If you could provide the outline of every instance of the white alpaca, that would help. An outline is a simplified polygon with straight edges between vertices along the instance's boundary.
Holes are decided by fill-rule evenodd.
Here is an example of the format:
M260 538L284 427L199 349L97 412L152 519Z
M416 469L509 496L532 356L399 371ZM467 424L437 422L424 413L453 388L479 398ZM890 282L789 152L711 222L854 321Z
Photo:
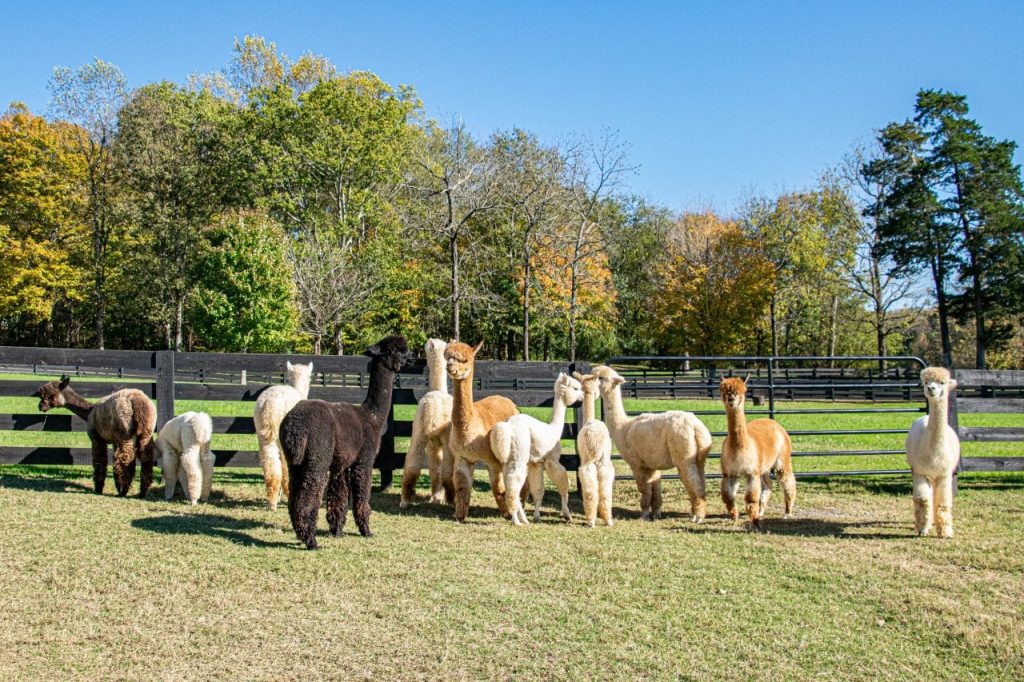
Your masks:
M598 390L598 379L594 374L583 375L574 372L574 377L581 383L583 391L583 411L582 422L577 435L577 450L580 460L578 474L583 500L584 514L589 526L594 527L598 516L609 526L613 525L612 514L612 502L615 471L611 461L612 440L606 424L596 419L595 406Z
M694 414L684 411L642 414L634 417L627 416L623 406L620 387L625 380L614 370L606 366L597 366L592 373L598 377L601 396L604 403L607 423L611 436L617 448L631 468L641 496L642 520L660 519L662 500L660 485L661 471L676 468L690 499L691 507L691 520L698 523L704 520L706 509L704 464L712 443L711 435L707 428Z
M186 412L170 420L160 429L155 446L161 457L161 465L165 486L165 500L172 500L175 491L176 483L180 483L183 493L193 506L198 501L206 502L211 492L214 458L210 450L212 434L212 420L208 414L199 412Z
M313 363L294 365L287 361L286 366L287 385L274 385L264 390L256 401L253 416L257 436L259 443L259 460L263 471L269 508L274 511L283 494L288 496L287 468L282 465L281 447L278 433L281 422L287 414L299 401L308 398Z
M921 372L921 378L930 412L914 421L909 431L906 441L907 460L912 470L915 529L920 536L929 535L934 520L938 537L953 538L952 505L953 501L952 478L960 458L960 442L957 434L948 424L948 401L957 384L946 369L938 367L928 367Z
M451 419L453 399L448 390L444 354L447 344L439 339L429 339L425 345L430 390L420 399L415 416L409 450L406 456L401 489L400 508L405 510L415 495L415 486L425 462L429 468L431 484L431 502L439 504L446 500L452 502L453 494L451 479L442 480L442 462L446 455L448 435Z
M529 415L520 414L494 426L489 435L492 451L502 465L506 488L506 499L509 503L512 521L518 526L528 523L520 496L524 484L528 478L534 503L534 521L540 521L540 507L544 492L543 471L547 471L560 491L563 517L567 520L572 520L568 505L568 473L559 461L561 454L561 442L567 407L580 401L583 396L581 383L561 372L554 383L554 398L550 423L545 423Z

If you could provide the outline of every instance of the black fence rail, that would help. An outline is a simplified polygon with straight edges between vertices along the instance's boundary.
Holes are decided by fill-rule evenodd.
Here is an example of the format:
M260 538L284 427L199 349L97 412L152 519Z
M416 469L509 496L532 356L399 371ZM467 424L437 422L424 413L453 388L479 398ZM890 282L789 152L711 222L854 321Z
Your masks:
M1016 396L1024 396L1024 371L1006 370L997 371L981 370L954 370L953 375L957 382L956 399L950 404L950 423L957 431L962 441L973 442L1024 442L1024 427L963 427L959 425L959 413L1003 413L1024 414L1024 398ZM962 457L958 470L974 472L987 471L1024 471L1024 457Z

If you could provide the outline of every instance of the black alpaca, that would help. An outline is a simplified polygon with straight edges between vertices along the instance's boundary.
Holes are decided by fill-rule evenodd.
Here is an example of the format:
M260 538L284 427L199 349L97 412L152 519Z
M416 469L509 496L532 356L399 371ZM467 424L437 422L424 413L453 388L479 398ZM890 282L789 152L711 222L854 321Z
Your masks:
M411 356L404 336L391 336L368 348L366 353L371 359L368 393L362 405L309 400L299 401L282 421L279 433L291 483L288 505L292 524L298 538L310 549L317 549L316 528L320 505L327 488L327 517L330 530L334 536L341 536L346 518L350 488L352 492L354 519L362 536L372 536L369 525L372 469L391 407L394 376Z

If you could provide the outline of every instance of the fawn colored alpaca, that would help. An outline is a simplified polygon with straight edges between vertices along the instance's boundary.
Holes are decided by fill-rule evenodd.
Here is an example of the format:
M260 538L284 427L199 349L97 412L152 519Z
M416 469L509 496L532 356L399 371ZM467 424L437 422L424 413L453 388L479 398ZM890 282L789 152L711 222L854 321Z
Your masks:
M704 465L712 443L711 435L706 426L692 413L683 411L643 414L633 417L627 416L622 403L621 386L625 379L607 365L593 368L593 374L598 377L601 396L604 403L608 429L617 448L632 470L641 498L642 520L660 519L662 502L660 483L661 471L676 468L689 497L691 506L691 520L698 523L704 520L706 512Z
M906 441L907 460L912 470L915 529L920 536L929 535L934 520L938 537L953 538L952 505L953 501L952 480L960 457L960 442L957 434L948 424L948 401L957 384L946 369L938 367L928 367L921 372L921 379L929 409L928 414L915 420L910 429Z
M534 504L534 522L539 521L541 504L544 492L543 472L547 471L556 484L561 497L562 517L571 522L571 514L568 507L568 473L560 463L562 437L567 407L577 403L583 398L580 382L561 372L555 381L551 423L545 423L529 415L519 414L495 425L489 435L492 452L502 464L506 488L506 498L514 525L523 525L528 522L519 496L528 477Z
M596 419L595 405L599 389L598 384L598 377L592 374L582 375L578 372L573 375L581 384L583 392L583 409L582 422L577 435L577 450L580 460L578 472L579 484L583 499L584 514L589 526L594 528L596 518L600 517L608 527L613 525L612 513L612 500L615 471L611 461L612 440L607 427L604 423Z
M453 470L452 476L454 487L455 521L464 522L468 514L472 487L473 469L478 462L482 462L488 468L492 493L502 516L509 516L501 464L492 452L489 434L494 425L506 420L519 412L513 401L501 396L490 396L474 403L472 385L476 355L482 346L482 341L475 348L463 343L454 341L449 343L445 351L448 375L453 381L453 410L448 444Z
M401 489L400 508L405 510L415 495L415 487L425 460L429 468L431 487L431 502L440 504L445 498L451 502L453 495L451 478L442 480L442 470L448 438L448 431L451 419L453 399L448 392L444 354L447 344L439 339L430 339L426 342L425 350L429 376L429 390L419 401L413 425L409 450L406 456ZM442 486L445 492L442 498Z
M291 490L288 500L290 518L297 537L310 549L317 549L316 528L319 511L326 490L327 518L331 534L339 538L343 531L351 489L355 522L362 536L373 536L369 526L372 470L391 408L394 376L411 356L404 336L391 336L368 348L366 354L371 358L369 384L366 398L361 405L310 400L301 401L283 418L280 429L280 441L288 465Z
M791 460L791 440L785 429L774 420L765 418L745 422L744 403L747 387L745 380L738 378L725 378L720 385L721 397L727 413L728 429L720 460L723 477L721 495L729 515L734 522L738 520L738 511L735 503L740 477L744 477L746 484L745 502L747 514L754 529L760 529L760 523L771 494L771 473L776 472L784 494L785 516L792 514L796 496L796 483Z
M173 499L176 483L180 483L183 493L192 506L199 501L206 502L210 496L215 458L210 449L212 434L212 420L208 414L200 412L186 412L171 419L161 428L155 443L156 450L161 456L161 467L165 485L165 500Z
M271 510L275 510L283 492L287 498L289 491L288 469L282 463L279 435L280 424L287 413L301 400L306 400L309 392L313 363L293 365L289 360L286 364L286 375L287 385L279 385L271 386L260 393L254 407L253 418L259 444L259 459L263 472L268 503Z
M47 382L34 393L40 397L38 409L43 412L56 407L65 407L87 422L87 432L91 442L94 489L95 494L102 494L105 482L107 466L107 443L114 443L114 473L115 485L119 496L126 497L134 476L137 457L142 463L139 498L144 498L152 482L154 463L153 435L156 421L156 412L153 404L145 394L135 389L122 389L91 403L69 387L70 378L64 374L59 382Z

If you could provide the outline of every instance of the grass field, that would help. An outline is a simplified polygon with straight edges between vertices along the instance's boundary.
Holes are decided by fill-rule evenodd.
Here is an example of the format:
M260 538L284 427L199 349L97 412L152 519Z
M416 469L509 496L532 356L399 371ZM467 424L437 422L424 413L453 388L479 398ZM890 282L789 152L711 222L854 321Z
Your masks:
M762 534L749 534L725 520L715 481L710 483L710 518L697 527L684 516L679 483L666 483L665 518L652 524L638 521L636 489L624 481L616 486L615 527L591 529L559 521L550 491L543 522L519 529L498 517L481 483L467 525L452 523L450 510L422 503L400 514L394 490L373 495L375 538L359 538L351 521L344 538L323 537L319 553L299 549L283 508L271 513L262 506L262 481L256 470L217 470L212 503L195 507L163 501L159 481L147 500L92 495L88 467L0 467L0 577L0 679L424 679L833 679L838 680L1021 679L1024 667L1024 475L963 476L955 507L956 539L913 538L909 484L905 479L872 479L800 482L796 519L782 520L775 497Z

